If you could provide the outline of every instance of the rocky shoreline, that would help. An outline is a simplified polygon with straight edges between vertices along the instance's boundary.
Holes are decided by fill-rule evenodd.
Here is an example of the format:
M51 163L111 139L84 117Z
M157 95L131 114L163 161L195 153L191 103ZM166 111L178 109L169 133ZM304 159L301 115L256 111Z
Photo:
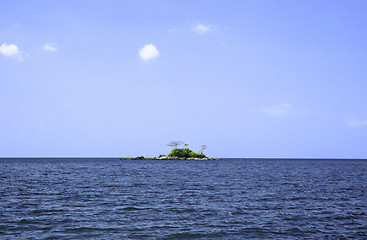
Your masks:
M120 160L223 160L219 158L206 158L208 157L200 158L191 157L187 158L175 157L162 156L150 158L146 158L142 156L138 156L140 157L132 158L120 158Z

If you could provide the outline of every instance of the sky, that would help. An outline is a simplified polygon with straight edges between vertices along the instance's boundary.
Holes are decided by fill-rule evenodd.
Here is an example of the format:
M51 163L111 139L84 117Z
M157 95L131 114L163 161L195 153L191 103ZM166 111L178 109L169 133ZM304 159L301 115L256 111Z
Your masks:
M277 1L239 0L144 0L61 0L0 0L0 157L130 157L141 156L152 157L169 152L168 141L182 141L195 151L199 151L202 144L208 145L204 152L210 157L278 158L367 158L367 0L281 0Z

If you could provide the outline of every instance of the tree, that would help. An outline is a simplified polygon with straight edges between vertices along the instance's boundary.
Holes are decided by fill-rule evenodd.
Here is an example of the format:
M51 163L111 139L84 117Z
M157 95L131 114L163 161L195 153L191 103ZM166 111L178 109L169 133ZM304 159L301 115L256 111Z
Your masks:
M177 147L182 144L184 143L180 141L172 141L168 143L167 146L174 147L174 149L177 149Z
M207 157L203 154L197 153L188 148L179 148L177 149L173 149L169 154L168 152L167 157L180 158L205 158Z
M201 146L202 150L201 148L201 154L203 154L203 151L206 149L207 145L203 145Z

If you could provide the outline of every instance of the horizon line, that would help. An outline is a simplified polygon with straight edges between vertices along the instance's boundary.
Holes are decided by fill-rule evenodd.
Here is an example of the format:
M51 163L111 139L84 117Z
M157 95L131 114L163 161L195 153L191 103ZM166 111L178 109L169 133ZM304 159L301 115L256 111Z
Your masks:
M227 160L225 159L234 160L238 159L247 160L367 160L367 158L351 158L319 157L214 157L223 160ZM93 157L89 156L30 156L20 156L22 157L16 156L0 156L0 159L122 159L122 160L126 158L137 158L135 157L130 157L104 156ZM155 157L145 157L143 158L149 159ZM158 160L160 159L155 159Z

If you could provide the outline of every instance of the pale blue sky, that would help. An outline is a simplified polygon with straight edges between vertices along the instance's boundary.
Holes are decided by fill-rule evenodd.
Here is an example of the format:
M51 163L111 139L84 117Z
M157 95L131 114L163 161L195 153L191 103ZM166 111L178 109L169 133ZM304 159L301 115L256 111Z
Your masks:
M202 143L207 145L206 154L213 157L282 157L367 158L367 1L347 0L299 1L295 0L263 1L228 1L118 0L53 1L1 0L0 8L0 156L112 156L156 156L171 150L166 145L169 141L178 140L188 143L193 150L199 150Z

